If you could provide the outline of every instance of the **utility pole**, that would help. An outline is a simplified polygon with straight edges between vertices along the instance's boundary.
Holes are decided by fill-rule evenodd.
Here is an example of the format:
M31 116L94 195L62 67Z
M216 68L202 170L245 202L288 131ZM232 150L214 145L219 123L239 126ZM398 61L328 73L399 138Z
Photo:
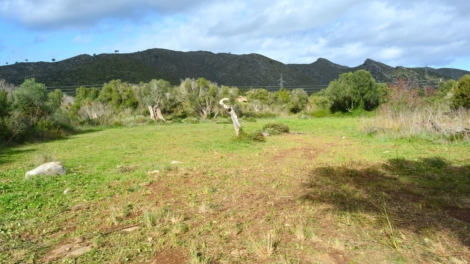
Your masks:
M280 85L280 89L283 89L284 88L284 84L285 80L284 82L282 74L281 72L281 76L279 80Z

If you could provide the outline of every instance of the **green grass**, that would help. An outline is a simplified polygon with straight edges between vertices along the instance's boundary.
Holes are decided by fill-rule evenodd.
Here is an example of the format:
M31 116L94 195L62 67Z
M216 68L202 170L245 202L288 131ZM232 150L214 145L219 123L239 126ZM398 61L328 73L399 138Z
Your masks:
M470 160L467 142L442 144L369 135L361 129L361 119L349 117L341 118L300 119L291 116L241 123L248 134L262 129L264 125L274 123L287 124L291 133L266 137L266 142L234 141L233 125L213 122L160 124L92 130L57 141L29 144L0 150L0 263L76 262L83 263L158 263L168 261L195 263L403 263L432 262L463 263L470 258L468 213L470 209ZM60 160L67 169L67 175L24 180L24 173L47 160Z

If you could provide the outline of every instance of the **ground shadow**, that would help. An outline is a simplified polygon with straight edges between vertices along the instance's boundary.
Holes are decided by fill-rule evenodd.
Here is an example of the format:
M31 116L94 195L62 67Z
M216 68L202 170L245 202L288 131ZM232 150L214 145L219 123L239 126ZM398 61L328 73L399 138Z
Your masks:
M308 181L304 185L306 192L300 198L304 200L332 204L336 210L351 212L355 211L382 215L387 211L394 226L414 231L418 233L424 230L449 230L455 234L465 246L470 246L470 237L468 233L470 226L470 165L460 166L454 166L450 162L438 157L434 157L414 161L403 159L391 159L384 163L371 166L364 166L360 164L336 167L332 166L316 168L310 173Z
M35 151L35 149L19 149L19 147L23 146L25 143L8 142L8 144L5 142L0 142L0 165L5 164L11 162L15 160L15 156L22 153ZM53 138L47 138L37 139L32 141L28 141L28 143L35 142L47 142L56 141L67 140L76 135L87 134L102 131L102 128L92 128L90 129L85 129L75 130L71 132L67 135Z
M23 153L35 151L35 149L17 149L13 147L8 147L10 148L0 148L0 165L1 165L14 161L16 156L21 154Z

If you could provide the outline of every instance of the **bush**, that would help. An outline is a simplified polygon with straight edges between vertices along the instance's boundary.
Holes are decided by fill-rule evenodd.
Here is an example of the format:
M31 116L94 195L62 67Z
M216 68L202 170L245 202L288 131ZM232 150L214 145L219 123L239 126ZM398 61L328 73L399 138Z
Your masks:
M49 114L49 109L47 105L48 99L48 95L44 84L36 83L34 79L28 79L17 89L13 91L12 95L13 97L13 108L17 110L34 119L38 119Z
M238 136L234 138L234 141L239 142L249 143L252 142L264 142L265 140L265 138L263 132L258 130L259 131L255 131L252 133L247 133L241 128L240 128Z
M0 118L8 115L8 112L10 107L10 103L8 99L8 92L5 90L0 90Z
M453 109L458 109L462 107L466 109L470 109L470 75L466 74L468 75L465 75L456 82L453 86L451 90L452 90L452 95L451 99Z
M383 97L387 89L385 85L376 83L370 72L363 70L359 70L353 73L351 72L341 74L338 79L331 82L325 91L325 93L333 102L334 111L335 110L346 112L350 112L358 108L359 108L369 111L374 109L379 106L382 102Z
M263 126L263 131L268 133L270 135L279 135L285 133L289 133L289 128L287 125L279 123L270 123Z
M326 117L331 115L330 111L328 110L323 109L319 110L313 111L306 113L307 114L312 117L319 118L321 118Z
M4 123L5 127L4 132L6 141L21 141L25 139L29 133L31 133L33 125L33 121L26 115L22 112L18 110L13 110L9 116L4 118Z

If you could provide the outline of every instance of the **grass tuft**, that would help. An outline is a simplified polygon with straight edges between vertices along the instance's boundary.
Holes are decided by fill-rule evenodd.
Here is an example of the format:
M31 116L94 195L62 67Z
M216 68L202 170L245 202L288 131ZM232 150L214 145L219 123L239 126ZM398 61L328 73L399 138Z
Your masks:
M279 135L285 133L289 133L289 128L286 124L278 123L269 123L265 125L264 125L262 130L270 135Z

